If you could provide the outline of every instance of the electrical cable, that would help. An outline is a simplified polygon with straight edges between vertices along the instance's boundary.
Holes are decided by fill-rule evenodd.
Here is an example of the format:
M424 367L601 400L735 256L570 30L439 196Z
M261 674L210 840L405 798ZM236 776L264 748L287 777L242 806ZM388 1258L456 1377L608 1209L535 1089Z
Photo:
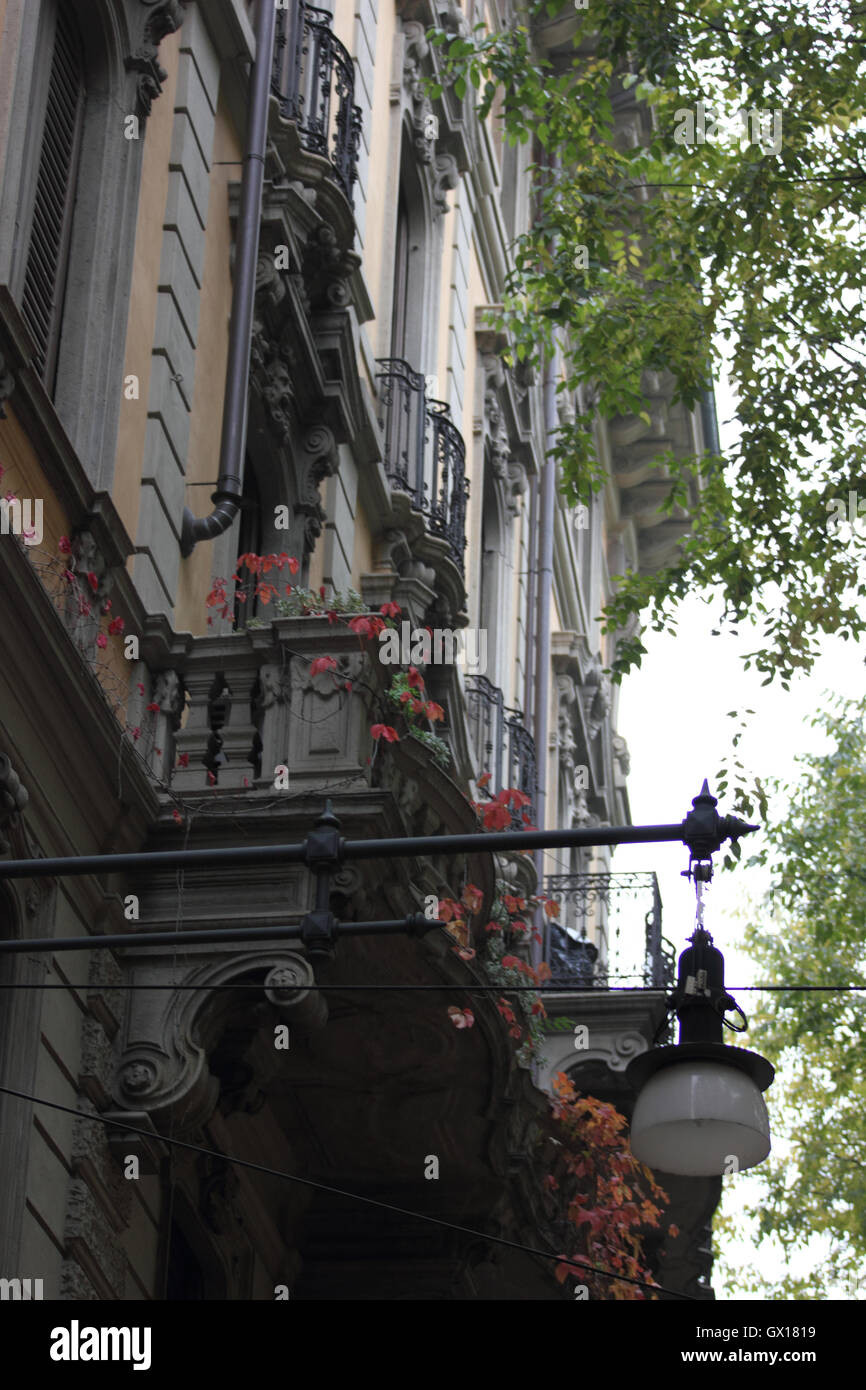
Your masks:
M501 993L532 992L537 994L580 995L620 992L633 994L650 993L657 994L667 992L673 986L584 986L496 984L467 984L453 981L440 984L414 985L387 984L359 985L332 983L305 983L297 987L299 991L331 990L335 992L418 992L452 990L470 993L497 992ZM71 982L54 984L22 982L0 984L0 990L29 989L72 989L85 993L97 993L121 990L154 989L215 991L226 990L263 990L264 982L239 982L234 984L132 983L123 982L100 985ZM725 988L739 992L851 992L866 991L866 984L816 985L759 984L744 986L732 985Z
M296 990L334 990L335 994L350 992L373 992L379 994L386 991L421 992L439 990L463 990L464 994L515 994L525 991L537 994L663 994L674 988L665 984L617 984L611 986L583 986L564 984L461 984L459 980L449 980L442 984L299 984ZM124 982L115 984L79 984L71 980L64 984L0 984L0 990L77 990L83 994L106 994L112 990L264 990L264 981L249 983L240 980L237 984L133 984ZM741 993L747 991L776 991L782 994L811 993L838 994L866 990L866 984L731 984L725 988ZM33 965L43 965L39 960L33 960Z
M273 1169L268 1166L214 1151L198 1145L68 1106L0 1085L0 1092L36 1104L71 1114L75 1117L141 1135L152 1141L156 1140L272 1177L283 1179L422 1221L557 1262L578 1265L588 1272L688 1301L701 1301L690 1295L628 1276L618 1275L585 1262L580 1257L558 1255L502 1237L496 1236L435 1217L331 1186L311 1179Z

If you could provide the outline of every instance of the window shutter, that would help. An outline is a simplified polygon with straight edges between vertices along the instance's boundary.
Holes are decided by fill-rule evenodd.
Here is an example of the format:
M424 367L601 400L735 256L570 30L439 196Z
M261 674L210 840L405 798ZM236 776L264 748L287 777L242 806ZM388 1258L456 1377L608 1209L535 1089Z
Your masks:
M56 28L21 310L36 343L35 362L48 389L53 393L69 252L77 170L85 103L83 57L76 24L67 7L58 7Z

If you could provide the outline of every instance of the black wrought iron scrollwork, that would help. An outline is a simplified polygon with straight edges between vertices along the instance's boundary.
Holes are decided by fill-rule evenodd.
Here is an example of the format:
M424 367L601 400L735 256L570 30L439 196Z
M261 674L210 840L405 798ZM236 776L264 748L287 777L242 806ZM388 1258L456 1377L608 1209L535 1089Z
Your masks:
M465 528L468 485L465 474L465 442L450 417L450 409L445 402L428 399L425 392L425 378L401 358L379 359L379 423L385 435L385 471L393 487L412 496L413 507L423 515L431 533L446 540L453 560L462 575L464 571Z
M537 786L535 742L530 732L526 729L521 712L505 706L503 692L484 676L467 674L465 683L469 723L482 771L490 773L488 789L493 795L506 788L516 788L530 798L529 806L513 809L512 822L515 828L523 828L525 814L532 823Z
M560 903L559 919L551 924L551 951L555 983L602 987L609 985L641 985L667 991L673 987L676 965L676 951L662 935L662 904L655 872L634 872L614 873L582 873L549 875L545 880L546 895ZM644 919L643 940L633 928L640 912ZM588 939L588 929L605 948L602 952ZM591 954L591 969L586 966Z
M282 117L296 123L302 145L307 149L329 160L339 183L351 205L356 178L362 122L362 112L354 102L354 67L347 49L333 34L329 12L299 1L291 10L277 11L272 85L272 91L279 101Z

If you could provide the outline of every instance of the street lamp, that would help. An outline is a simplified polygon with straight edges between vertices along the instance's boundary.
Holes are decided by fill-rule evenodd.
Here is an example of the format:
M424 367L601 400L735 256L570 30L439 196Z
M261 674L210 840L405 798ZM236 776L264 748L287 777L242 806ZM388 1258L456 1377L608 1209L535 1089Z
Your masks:
M748 1020L724 987L724 958L703 925L702 889L712 876L712 863L708 860L691 864L686 875L694 880L697 894L697 924L689 947L680 955L676 989L669 1003L679 1019L679 1044L652 1049L631 1061L625 1077L639 1092L631 1124L631 1146L634 1156L653 1169L684 1176L726 1176L761 1163L770 1152L769 1119L762 1094L772 1082L776 1071L764 1057L745 1049L722 1043L724 1025L736 1032L744 1031ZM741 1016L742 1025L729 1024L724 1015L733 1009Z

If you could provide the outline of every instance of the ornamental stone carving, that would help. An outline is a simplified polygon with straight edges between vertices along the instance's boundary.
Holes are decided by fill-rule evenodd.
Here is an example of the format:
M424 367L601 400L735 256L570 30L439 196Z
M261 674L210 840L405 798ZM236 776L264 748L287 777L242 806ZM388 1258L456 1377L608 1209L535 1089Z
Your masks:
M627 743L624 737L618 734L614 734L612 740L612 746L613 756L621 771L623 776L627 776L630 770L630 756Z
M184 689L182 681L177 671L173 670L167 670L159 673L156 678L154 693L154 702L158 704L161 712L169 718L173 728L177 728L183 711L184 701Z
M339 454L335 438L331 430L326 425L316 425L308 430L302 442L297 513L303 517L305 548L311 552L324 527L326 514L320 498L319 485L326 478L337 472L339 465Z
M183 969L173 954L130 959L130 983L144 987L130 992L130 1003L124 1022L124 1048L112 1090L122 1109L147 1113L158 1131L162 1125L173 1125L175 1133L189 1132L206 1123L220 1098L221 1081L210 1069L210 1059L239 1023L238 1036L252 1035L274 1017L265 989L280 985L275 971L289 969L298 986L293 997L282 999L278 1012L292 1026L307 1032L322 1025L327 1017L318 993L305 987L312 982L312 969L300 952L258 950L242 951ZM249 984L263 988L257 1006ZM229 1093L235 1081L228 1074L224 1083ZM134 952L135 935L130 936L130 951ZM181 932L177 938L181 945L187 937ZM237 995L230 987L238 985Z
M433 185L434 213L437 217L443 215L448 209L447 193L458 186L460 178L460 171L455 157L447 153L438 153L433 161L434 180Z
M361 259L355 252L342 246L335 230L329 223L321 222L310 235L305 245L303 257L303 273L307 291L308 303L313 311L320 308L330 309L347 307L352 301L350 279L360 265Z
M28 803L29 795L26 789L22 784L7 755L0 755L0 853L6 853L11 845L3 836L3 832L15 816L20 814Z
M403 81L409 95L412 110L413 144L418 160L423 164L432 164L438 124L429 98L424 91L421 68L422 61L429 55L429 46L426 40L424 25L411 19L403 24L405 39L403 74Z
M122 1069L120 1077L120 1084L123 1091L136 1098L145 1095L155 1089L157 1081L157 1069L153 1064L143 1061L128 1062Z
M493 475L501 485L509 515L513 517L519 513L519 498L527 489L527 480L524 467L513 455L503 402L508 388L508 380L505 367L500 357L493 353L485 353L482 358L485 375L484 418Z
M243 1215L240 1199L240 1182L236 1171L227 1160L215 1155L201 1155L198 1161L200 1181L199 1209L208 1227L217 1235L226 1235L243 1222Z
M588 736L591 740L596 737L610 712L612 701L612 688L609 678L604 672L599 658L595 657L582 691Z
M124 58L126 70L137 74L136 92L137 98L137 113L142 120L150 115L153 102L161 93L167 74L158 61L158 49L162 39L179 29L184 21L186 0L139 0L140 5L149 12L144 21L140 39L133 53Z
M284 702L290 698L290 687L287 667L274 664L264 664L259 669L259 687L257 703L258 709L264 711Z

